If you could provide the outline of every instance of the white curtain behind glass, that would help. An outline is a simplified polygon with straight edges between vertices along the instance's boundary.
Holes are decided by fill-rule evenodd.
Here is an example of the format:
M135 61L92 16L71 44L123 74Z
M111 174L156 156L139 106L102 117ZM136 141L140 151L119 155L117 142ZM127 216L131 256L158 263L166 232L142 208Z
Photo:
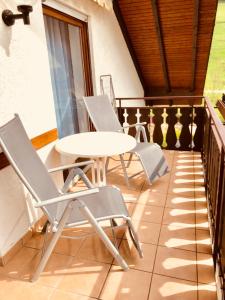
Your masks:
M78 120L77 113L77 108L75 92L74 75L71 52L70 45L70 35L67 23L61 21L54 18L48 16L44 16L47 42L49 57L51 73L51 77L54 97L56 114L58 132L60 138L64 136L79 132Z
M77 114L80 133L81 132L89 131L89 127L88 116L83 100L83 96L85 96L85 85L83 67L82 49L81 48L80 35L79 28L71 25L68 25L70 41L70 47L72 55L72 62L74 73L74 81L76 100L77 110L78 114Z

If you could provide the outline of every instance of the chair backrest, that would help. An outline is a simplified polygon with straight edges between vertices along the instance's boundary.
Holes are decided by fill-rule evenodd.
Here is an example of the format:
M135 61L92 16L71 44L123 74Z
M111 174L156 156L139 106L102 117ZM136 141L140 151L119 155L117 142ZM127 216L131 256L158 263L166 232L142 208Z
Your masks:
M0 145L3 151L4 152L13 168L24 184L37 202L58 196L59 192L48 172L32 145L28 137L21 121L18 115L15 115L15 117L7 123L0 127ZM56 205L50 205L43 209L50 215L55 215L56 211Z
M109 99L107 95L99 95L101 96L97 96L83 97L84 101L86 107L91 120L94 126L97 131L121 131L122 127L113 108Z

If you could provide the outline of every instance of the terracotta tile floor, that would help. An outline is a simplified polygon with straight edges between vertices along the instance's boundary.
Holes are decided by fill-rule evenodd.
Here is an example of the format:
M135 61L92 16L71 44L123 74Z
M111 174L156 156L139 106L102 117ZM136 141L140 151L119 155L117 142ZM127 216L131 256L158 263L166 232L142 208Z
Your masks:
M199 153L166 151L165 153L170 167L170 173L160 179L151 186L147 184L142 176L131 180L131 187L129 188L125 185L121 169L108 174L108 182L120 187L125 199L135 227L138 232L145 258L140 259L129 236L122 227L116 231L120 252L126 260L130 267L129 271L123 273L97 236L74 240L60 239L49 261L45 270L38 281L34 283L29 283L29 278L40 258L40 250L43 244L43 236L37 233L26 243L21 251L4 267L0 267L0 300L18 299L79 300L97 299L114 300L126 299L143 300L216 300L216 291L213 271L210 240L207 216L207 207L204 194L201 159ZM74 231L73 235L92 231L89 225ZM133 171L138 169L138 162L133 162L132 167ZM112 238L111 230L107 229L108 235ZM112 166L116 161L111 161Z

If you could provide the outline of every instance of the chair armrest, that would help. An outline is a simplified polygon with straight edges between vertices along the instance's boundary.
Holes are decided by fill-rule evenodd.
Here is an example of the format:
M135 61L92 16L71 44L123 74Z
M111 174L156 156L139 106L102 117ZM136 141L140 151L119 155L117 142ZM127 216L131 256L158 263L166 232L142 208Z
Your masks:
M34 205L36 208L40 207L57 203L74 199L84 196L97 193L99 192L99 189L97 188L92 188L94 189L89 189L78 192L71 193L57 196L57 197L41 201L41 202Z
M140 122L142 123L137 123L125 126L123 126L124 130L126 128L136 127L137 126L142 126L147 124L147 122Z
M146 127L142 126L147 124L147 122L141 122L143 123L139 123L128 125L129 126L124 126L123 129L134 127L135 127L136 131L136 133L135 138L137 142L141 142L140 141L141 134L142 134L144 141L144 142L148 142L146 133L145 128Z
M93 160L88 160L88 161L77 163L61 166L54 168L48 170L49 173L51 173L64 170L79 167L85 166L91 164L95 163L94 162Z

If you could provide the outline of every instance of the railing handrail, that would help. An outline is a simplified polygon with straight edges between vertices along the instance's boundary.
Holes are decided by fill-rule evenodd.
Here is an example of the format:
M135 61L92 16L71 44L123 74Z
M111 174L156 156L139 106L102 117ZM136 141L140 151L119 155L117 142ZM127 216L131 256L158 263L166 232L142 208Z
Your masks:
M193 108L200 107L204 107L204 105L196 104L175 104L171 105L167 104L156 104L152 105L138 106L137 105L133 106L125 106L121 105L116 108L120 108L127 109L125 108L132 109L144 109L147 108L145 109L157 108L155 107L159 108L163 108L170 109L182 107L182 108L185 107L195 107Z
M158 96L152 97L154 96L148 97L116 97L116 100L168 100L185 99L195 99L204 98L202 99L206 98L202 95L197 95L193 96Z
M225 128L224 126L218 117L214 109L214 108L211 103L207 97L205 97L205 101L206 107L208 110L212 120L215 126L216 131L221 141L222 145L225 151Z
M145 101L145 104L146 104L146 101L149 101L148 105L144 106L149 107L161 106L168 107L185 107L183 106L197 107L202 106L204 103L204 99L205 99L203 95L198 95L180 96L176 95L178 96L161 96L133 97L118 97L114 98L119 102L119 107L122 107L122 102L125 101L136 101L140 100ZM198 99L203 99L202 103L195 101ZM177 102L181 102L181 100L186 101L182 103L175 103ZM165 102L166 100L166 104L162 103ZM162 102L159 100L164 101ZM134 106L137 107L137 105Z

